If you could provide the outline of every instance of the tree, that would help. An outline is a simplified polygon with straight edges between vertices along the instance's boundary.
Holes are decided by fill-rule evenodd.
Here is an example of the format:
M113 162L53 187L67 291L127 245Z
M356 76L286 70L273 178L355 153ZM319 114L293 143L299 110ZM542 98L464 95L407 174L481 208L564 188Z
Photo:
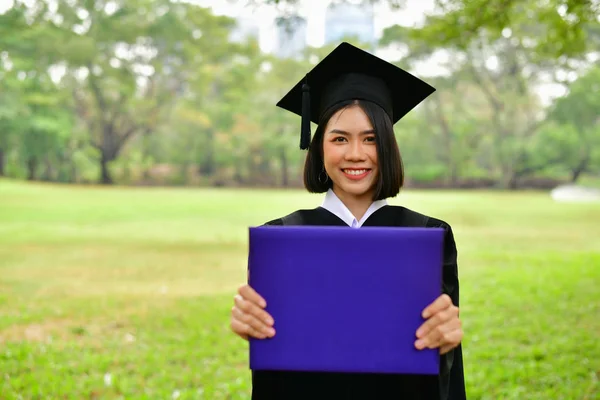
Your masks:
M436 4L439 9L438 15L428 17L425 25L414 33L429 43L441 46L453 45L466 49L483 34L488 35L492 40L506 35L507 29L512 31L514 36L525 38L531 45L531 49L538 57L537 62L559 57L566 59L579 59L590 51L598 51L599 40L597 25L600 12L600 2L593 0L534 0L530 1L510 0L436 0Z
M68 155L65 151L65 144L71 133L73 118L66 109L67 100L64 94L52 79L47 69L47 61L40 50L49 48L49 41L55 39L54 33L43 23L36 25L28 25L26 21L26 9L22 4L18 4L5 14L0 16L0 44L5 49L0 60L0 175L4 175L6 159L10 154L22 170L24 165L26 178L31 180L39 178L52 180L58 177L60 166L68 162Z
M561 156L561 162L571 172L571 181L575 183L583 172L597 172L600 168L600 67L596 66L570 85L568 94L556 100L549 113L548 119L558 125L548 132L547 144L554 144Z
M469 162L467 157L475 156L473 146L477 146L477 152L488 156L480 159L490 175L501 179L501 186L515 188L520 179L537 172L547 165L531 168L529 143L543 120L540 116L541 106L533 91L542 70L546 68L531 61L529 52L521 38L506 34L497 38L482 34L465 49L456 44L443 47L432 45L414 33L425 28L411 28L395 26L385 30L381 41L381 45L400 44L408 48L408 54L398 63L405 68L412 69L416 62L426 59L438 50L444 50L450 59L445 65L450 75L445 79L439 79L438 91L431 101L436 102L438 97L444 97L447 104L437 103L435 119L444 133L442 140L437 142L439 146L448 146L456 142L452 149L460 150L462 161L454 160L450 152L445 152L449 157L446 162L453 177L459 176L456 168ZM450 123L450 115L444 109L461 107L462 122L456 119ZM476 131L485 131L485 135L481 138L473 131L469 133L457 128L458 122ZM452 93L465 93L463 97L453 97ZM460 130L463 137L459 142L457 134ZM478 122L476 126L471 123L465 124L469 120ZM474 119L472 114L478 114Z
M514 29L526 22L534 22L538 27L529 31L530 39L535 42L535 52L545 59L562 57L567 58L578 58L590 51L599 51L597 46L600 41L600 29L598 25L600 14L600 2L596 0L533 0L529 1L517 0L434 0L437 10L435 14L428 17L425 26L414 33L429 43L439 46L458 45L465 49L484 32L498 38L507 29ZM284 10L298 7L300 0L247 0L248 4L265 4L280 7ZM361 0L366 3L385 4L396 10L406 6L406 0Z
M187 89L191 81L197 80L200 67L221 63L236 55L237 49L227 41L232 19L212 15L209 10L190 4L165 0L91 1L85 0L45 0L31 5L19 0L8 13L0 17L0 26L8 26L9 40L5 40L11 59L36 59L37 63L28 67L28 71L44 72L51 68L61 67L64 72L60 84L72 93L78 117L85 122L90 136L89 143L98 150L102 183L112 183L109 165L116 160L130 140L139 134L150 134L167 118L178 99L189 94Z

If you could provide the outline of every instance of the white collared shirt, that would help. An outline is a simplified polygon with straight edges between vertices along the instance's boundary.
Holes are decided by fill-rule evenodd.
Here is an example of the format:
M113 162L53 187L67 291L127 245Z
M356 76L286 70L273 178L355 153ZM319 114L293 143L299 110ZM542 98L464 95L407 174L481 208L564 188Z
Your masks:
M348 225L353 228L360 228L369 216L382 207L387 205L387 200L379 200L372 203L359 222L355 217L331 189L329 189L325 196L325 197L321 206L340 218Z

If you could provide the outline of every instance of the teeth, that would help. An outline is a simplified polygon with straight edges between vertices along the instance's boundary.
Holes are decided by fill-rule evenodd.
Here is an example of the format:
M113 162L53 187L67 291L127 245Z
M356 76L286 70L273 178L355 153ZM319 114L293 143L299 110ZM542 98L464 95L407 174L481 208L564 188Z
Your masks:
M362 170L345 170L346 173L352 175L359 175L363 174L368 170L364 169Z

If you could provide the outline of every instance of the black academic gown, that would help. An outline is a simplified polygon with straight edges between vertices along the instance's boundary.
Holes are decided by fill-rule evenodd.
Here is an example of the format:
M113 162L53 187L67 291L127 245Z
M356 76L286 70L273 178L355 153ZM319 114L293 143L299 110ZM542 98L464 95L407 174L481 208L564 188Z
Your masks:
M463 368L462 349L460 345L452 351L440 357L440 372L438 376L342 373L296 372L290 371L252 371L252 400L293 400L297 399L310 400L343 400L347 399L368 400L392 399L413 400L466 400ZM366 220L363 226L394 226L399 227L420 226L445 228L445 239L443 281L443 292L449 295L455 305L459 307L459 284L457 266L457 251L451 227L442 220L420 214L403 207L386 205L375 212ZM321 207L310 210L299 210L285 217L287 225L314 225L349 226L336 215ZM266 225L284 225L284 219L280 218L266 223Z

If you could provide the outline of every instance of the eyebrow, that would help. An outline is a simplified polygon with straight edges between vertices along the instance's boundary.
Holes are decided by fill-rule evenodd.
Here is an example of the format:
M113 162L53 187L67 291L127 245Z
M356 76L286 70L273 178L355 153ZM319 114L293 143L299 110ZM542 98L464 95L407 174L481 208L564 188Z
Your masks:
M330 130L328 133L332 134L336 134L349 135L349 133L343 130L337 129L332 129L334 130ZM369 129L371 130L366 130L359 133L363 135L368 134L374 134L376 133L374 129Z

